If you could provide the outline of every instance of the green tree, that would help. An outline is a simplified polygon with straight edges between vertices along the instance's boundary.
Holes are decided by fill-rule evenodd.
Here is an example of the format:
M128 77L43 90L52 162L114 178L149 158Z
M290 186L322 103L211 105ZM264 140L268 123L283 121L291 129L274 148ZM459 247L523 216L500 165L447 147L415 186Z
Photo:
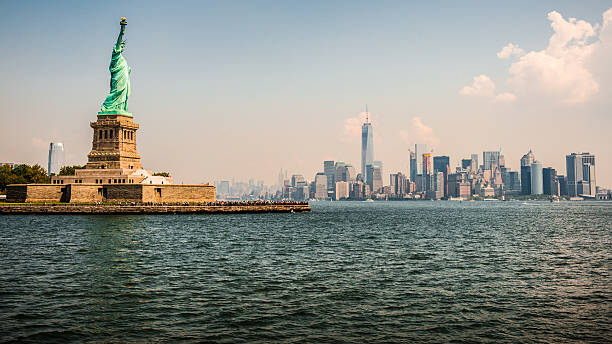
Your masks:
M22 165L18 165L13 168L7 165L3 166L0 166L0 192L6 192L6 186L12 184L46 183L50 183L50 180L45 169L38 164L31 166L23 164Z
M167 172L157 172L152 174L154 175L152 176L159 176L166 177L170 177L170 174Z
M61 176L66 176L75 175L75 170L79 169L83 169L85 168L85 164L84 166L76 165L72 165L74 166L65 166L61 167L61 168L58 175Z

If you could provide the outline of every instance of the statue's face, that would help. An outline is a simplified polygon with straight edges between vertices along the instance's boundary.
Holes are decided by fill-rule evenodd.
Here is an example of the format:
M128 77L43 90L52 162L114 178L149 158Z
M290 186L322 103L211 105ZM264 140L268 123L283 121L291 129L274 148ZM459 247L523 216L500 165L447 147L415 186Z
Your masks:
M123 50L124 50L125 44L125 42L121 42L120 45L120 49Z

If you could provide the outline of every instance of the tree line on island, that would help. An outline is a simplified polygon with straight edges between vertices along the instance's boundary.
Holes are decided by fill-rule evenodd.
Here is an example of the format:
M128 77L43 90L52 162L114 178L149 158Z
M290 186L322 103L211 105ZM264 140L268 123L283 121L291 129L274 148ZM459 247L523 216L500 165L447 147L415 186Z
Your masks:
M0 193L4 194L6 191L6 186L12 184L39 184L50 183L50 179L45 169L37 164L31 166L26 164L12 165L9 164L0 166ZM84 169L85 165L75 165L71 166L62 166L58 174L60 176L68 176L75 175L75 171L78 169ZM157 176L170 177L169 172L157 172L152 175Z
M6 193L6 185L15 184L42 183L49 183L50 179L45 169L37 164L31 166L24 164L19 165L4 165L0 166L0 193Z

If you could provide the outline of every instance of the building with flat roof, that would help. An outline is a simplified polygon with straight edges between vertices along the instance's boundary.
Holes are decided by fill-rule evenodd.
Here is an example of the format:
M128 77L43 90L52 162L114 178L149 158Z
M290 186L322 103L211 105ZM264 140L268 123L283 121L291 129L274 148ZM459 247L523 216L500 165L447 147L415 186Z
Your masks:
M534 161L531 165L531 175L530 173L531 181L531 195L539 195L543 194L543 171L542 164L538 161Z
M572 153L566 156L566 170L567 190L569 197L576 197L583 196L594 197L596 194L596 189L595 156L587 152L585 153Z

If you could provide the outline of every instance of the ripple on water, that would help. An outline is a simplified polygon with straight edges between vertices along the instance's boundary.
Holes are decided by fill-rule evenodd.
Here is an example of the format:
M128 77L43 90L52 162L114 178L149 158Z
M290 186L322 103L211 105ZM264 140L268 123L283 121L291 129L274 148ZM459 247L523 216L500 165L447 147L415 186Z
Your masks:
M225 342L229 343L308 342L432 342L608 342L612 336L612 281L610 275L612 204L603 202L549 203L384 202L378 203L316 202L310 214L260 214L217 216L195 215L142 216L3 216L0 227L0 342Z

